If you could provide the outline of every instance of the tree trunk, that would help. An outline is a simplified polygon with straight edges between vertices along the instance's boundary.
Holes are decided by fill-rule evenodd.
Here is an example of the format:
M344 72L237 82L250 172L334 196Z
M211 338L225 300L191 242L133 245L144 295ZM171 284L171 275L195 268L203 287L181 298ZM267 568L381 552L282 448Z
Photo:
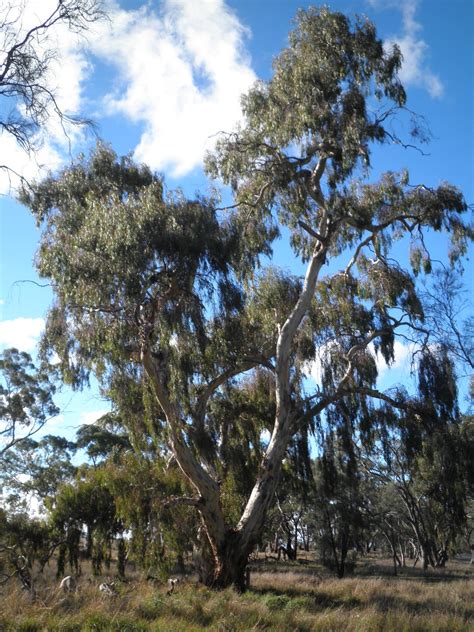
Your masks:
M214 547L214 553L210 547L202 552L203 558L199 572L200 580L206 585L212 588L221 589L232 585L240 592L244 592L247 588L247 576L246 569L249 556L253 547L249 550L242 541L240 533L233 529L228 529L224 540L218 547Z
M117 553L117 574L120 579L125 579L126 563L126 547L125 542L123 536L118 540Z
M86 552L85 550L86 559L90 559L92 555L93 545L93 530L91 525L87 524L86 527L87 532L86 539Z

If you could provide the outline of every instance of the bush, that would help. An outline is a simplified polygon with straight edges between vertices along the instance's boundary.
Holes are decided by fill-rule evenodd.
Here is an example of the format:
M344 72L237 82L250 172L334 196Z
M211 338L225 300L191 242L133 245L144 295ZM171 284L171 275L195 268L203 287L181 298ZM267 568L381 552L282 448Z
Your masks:
M288 604L291 600L289 596L283 595L272 595L267 597L265 601L267 606L270 611L282 610L286 608Z
M137 615L142 618L150 621L155 619L159 617L163 612L165 605L164 599L161 595L157 594L148 599L142 603L139 604L137 608Z
M80 632L110 632L110 621L108 616L99 613L95 613L89 616L88 616Z

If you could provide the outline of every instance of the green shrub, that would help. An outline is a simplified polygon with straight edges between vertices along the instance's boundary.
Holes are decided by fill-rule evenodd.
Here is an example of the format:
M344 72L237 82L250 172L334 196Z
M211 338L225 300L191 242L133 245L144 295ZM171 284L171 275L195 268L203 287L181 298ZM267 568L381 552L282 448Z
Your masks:
M265 601L267 606L270 611L274 611L281 610L285 609L290 601L290 597L286 595L269 595Z
M110 624L110 620L109 616L99 613L95 613L88 616L83 625L81 632L110 632L111 629Z
M137 608L137 615L140 617L149 621L153 620L161 616L165 607L165 601L161 595L157 594L148 599L142 603L139 604Z
M2 617L1 619L0 617L0 632L9 632L14 629L10 622L6 619Z
M314 598L308 597L295 597L290 599L285 608L286 610L291 611L310 611L314 606Z
M42 626L38 621L32 618L28 618L19 623L16 627L16 632L41 632Z

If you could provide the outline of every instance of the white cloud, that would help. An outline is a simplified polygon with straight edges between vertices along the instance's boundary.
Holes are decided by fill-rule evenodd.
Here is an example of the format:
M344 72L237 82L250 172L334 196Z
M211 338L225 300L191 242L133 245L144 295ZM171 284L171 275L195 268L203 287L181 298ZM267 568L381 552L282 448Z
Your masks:
M20 183L20 176L28 180L34 179L45 173L48 169L53 170L59 167L62 161L61 155L50 142L43 142L39 140L40 145L37 151L33 154L29 154L17 144L14 138L5 133L0 133L0 144L8 159L7 164L9 169L0 169L0 195L7 194L18 187Z
M375 358L378 372L379 379L387 375L391 371L397 370L408 376L411 369L411 361L413 350L413 344L405 344L399 340L395 340L394 345L394 361L388 366L380 353L376 354L375 353L373 345L369 346Z
M395 38L394 40L400 47L404 58L402 67L400 73L401 80L407 85L415 85L427 89L431 97L441 97L444 89L441 81L438 76L431 71L427 63L427 58L429 54L429 47L427 43L419 37L419 33L422 29L421 24L416 21L414 16L417 6L417 2L413 0L405 0L401 5L403 17L404 32L402 38Z
M89 425L93 424L101 417L110 412L110 409L101 409L103 410L90 411L81 413L79 419L79 425Z
M369 4L376 8L395 8L401 10L403 22L403 31L401 35L393 35L387 43L389 46L394 43L398 44L403 55L403 63L399 75L404 85L413 85L427 90L431 97L436 98L441 97L444 91L444 87L438 75L432 72L428 64L429 52L429 46L421 37L422 26L414 17L419 4L418 0L368 0Z
M42 428L39 436L42 436L51 432L51 428L61 427L65 427L65 418L64 414L59 414L50 418Z
M10 320L0 321L0 346L7 347L15 347L21 351L25 351L29 352L33 351L44 328L45 322L43 318L18 318Z
M109 20L91 25L85 37L72 33L62 24L48 30L47 41L38 45L55 51L47 77L47 85L54 93L61 111L72 115L82 112L85 106L84 91L92 74L94 57L109 64L110 73L116 72L114 93L101 96L101 109L122 115L134 122L143 125L144 130L135 150L135 159L148 163L152 168L171 171L176 176L185 174L202 163L204 151L211 146L210 137L221 130L231 130L240 117L240 96L256 79L244 50L245 30L223 0L203 0L193 3L188 0L164 0L157 11L148 2L136 10L125 10L114 0L107 2ZM60 120L50 108L44 127L35 140L40 148L36 155L30 157L5 133L0 140L12 171L0 171L0 193L6 193L17 187L19 182L15 172L28 179L41 177L49 170L55 170L76 153L84 138L77 127L68 126L66 136ZM49 14L57 0L26 0L22 15L23 31Z
M131 120L144 125L144 131L135 150L135 158L157 169L170 169L174 176L183 175L201 164L204 152L214 142L209 138L219 131L232 129L240 117L240 96L256 79L243 48L245 30L223 0L209 0L193 3L186 0L164 0L159 14L146 5L137 11L124 11L114 4L109 27L102 25L103 33L101 37L95 37L92 50L117 68L120 82L115 92L107 96L106 103L109 111L123 114Z

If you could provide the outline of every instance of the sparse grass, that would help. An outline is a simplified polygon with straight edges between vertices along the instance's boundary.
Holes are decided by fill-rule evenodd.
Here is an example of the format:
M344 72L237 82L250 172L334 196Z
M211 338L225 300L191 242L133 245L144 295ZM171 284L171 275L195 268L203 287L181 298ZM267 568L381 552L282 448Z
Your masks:
M341 580L328 576L314 563L303 565L295 563L255 564L251 579L252 589L242 596L231 589L215 592L191 582L182 584L172 595L167 596L165 585L154 586L137 578L119 586L119 596L111 598L101 595L97 588L99 581L80 580L78 593L65 596L57 593L56 582L49 581L47 576L37 585L38 599L33 603L14 583L7 587L8 592L0 597L0 632L199 632L206 630L221 632L275 631L280 632L393 632L467 632L474 629L474 571L467 564L453 563L444 571L424 573L419 569L407 569L398 577L391 577L383 564L368 561L354 576Z

